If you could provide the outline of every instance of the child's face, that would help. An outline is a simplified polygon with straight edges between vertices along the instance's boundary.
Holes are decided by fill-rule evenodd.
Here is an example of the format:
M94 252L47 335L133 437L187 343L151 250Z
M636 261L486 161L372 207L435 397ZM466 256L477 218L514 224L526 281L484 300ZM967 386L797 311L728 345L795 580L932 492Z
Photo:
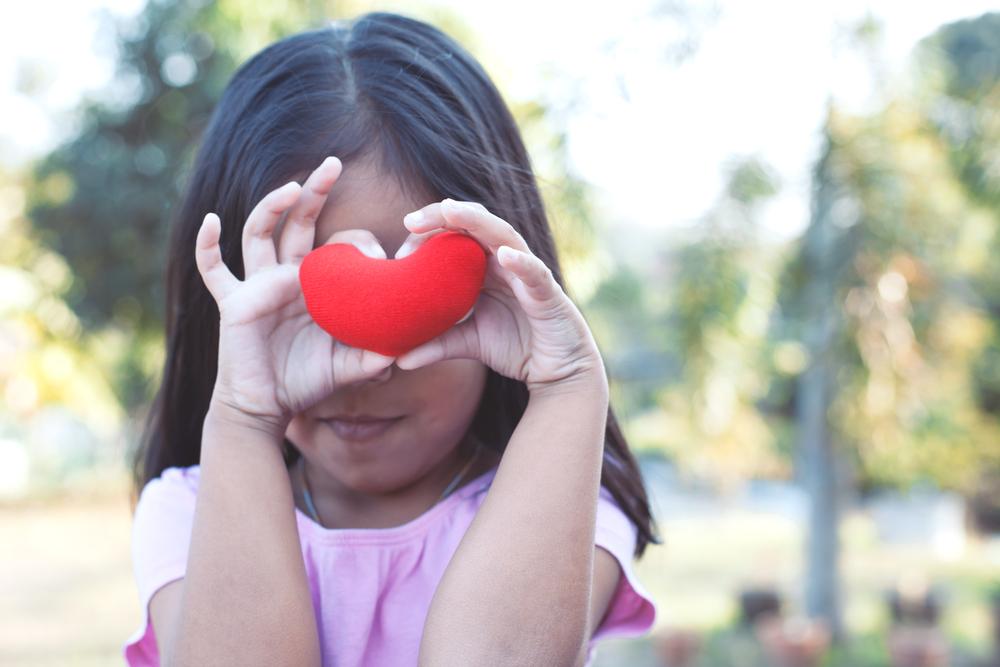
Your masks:
M378 494L401 489L443 469L454 469L456 449L473 418L486 383L487 367L475 359L450 359L407 372L393 365L376 378L341 387L310 409L294 417L285 433L313 466L325 473L325 479L316 474L315 484L328 486L330 491ZM379 176L373 167L357 162L345 162L342 174L332 188L317 221L314 248L322 244L335 232L350 229L369 229L380 242L390 262L409 233L401 221L406 214L432 202L411 200L392 182ZM344 441L323 418L345 413L387 417L404 416L382 434L365 442Z

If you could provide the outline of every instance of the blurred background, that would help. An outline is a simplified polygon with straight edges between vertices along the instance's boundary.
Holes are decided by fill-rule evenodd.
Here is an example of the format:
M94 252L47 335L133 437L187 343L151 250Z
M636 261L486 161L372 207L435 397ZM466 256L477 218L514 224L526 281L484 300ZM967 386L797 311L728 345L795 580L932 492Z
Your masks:
M162 270L167 227L201 131L229 75L249 56L281 36L373 9L399 11L434 23L466 45L494 77L520 122L549 207L570 291L593 327L612 378L612 400L644 471L665 545L650 547L635 569L658 603L657 627L643 638L607 640L598 651L600 666L1000 666L1000 274L990 263L1000 250L1000 19L988 3L621 0L614 5L531 1L391 3L312 1L37 0L4 8L0 29L0 575L0 665L121 665L121 646L141 620L130 565L129 454L156 386L163 353Z

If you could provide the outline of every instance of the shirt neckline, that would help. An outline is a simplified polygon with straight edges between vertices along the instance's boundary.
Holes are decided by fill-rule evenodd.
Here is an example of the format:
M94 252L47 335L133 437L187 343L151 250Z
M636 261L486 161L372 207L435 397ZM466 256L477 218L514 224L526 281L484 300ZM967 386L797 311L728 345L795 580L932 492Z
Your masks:
M470 496L483 488L482 482L493 477L497 471L497 467L493 467L454 490L443 499L406 523L386 528L327 528L317 523L296 505L294 509L298 525L302 531L302 535L325 542L348 543L353 545L364 544L384 544L405 541L421 531L437 516L457 502Z

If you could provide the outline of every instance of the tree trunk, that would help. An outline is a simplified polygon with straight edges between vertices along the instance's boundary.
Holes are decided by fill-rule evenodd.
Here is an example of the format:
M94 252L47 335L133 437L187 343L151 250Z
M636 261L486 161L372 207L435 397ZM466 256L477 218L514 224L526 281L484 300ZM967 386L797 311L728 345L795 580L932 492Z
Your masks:
M809 365L799 379L796 422L801 480L809 498L808 531L805 550L806 564L805 608L810 617L826 620L834 640L842 639L839 581L839 514L837 466L833 440L827 416L833 398L834 374L833 343L837 329L836 282L837 265L836 230L830 223L830 211L836 192L829 166L832 149L828 140L825 151L816 168L811 222L805 236L804 253L809 272L804 287L804 341L809 353Z

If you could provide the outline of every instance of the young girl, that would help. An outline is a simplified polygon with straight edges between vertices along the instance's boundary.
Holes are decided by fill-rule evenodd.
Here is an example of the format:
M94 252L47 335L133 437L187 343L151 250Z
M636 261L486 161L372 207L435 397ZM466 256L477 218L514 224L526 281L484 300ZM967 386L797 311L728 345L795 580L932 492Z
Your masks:
M160 388L137 461L132 557L144 619L123 650L128 664L341 665L582 665L590 663L596 639L644 633L654 623L655 605L634 576L632 562L656 537L641 476L609 406L605 367L586 321L565 292L545 212L519 131L501 96L479 64L453 40L425 23L385 12L284 38L250 59L233 75L206 130L173 231L167 278L167 356ZM391 261L416 251L428 238L445 230L468 234L482 245L488 260L486 282L470 314L439 337L395 358L340 344L311 320L300 289L297 270L305 254L325 243L351 243L368 256Z

